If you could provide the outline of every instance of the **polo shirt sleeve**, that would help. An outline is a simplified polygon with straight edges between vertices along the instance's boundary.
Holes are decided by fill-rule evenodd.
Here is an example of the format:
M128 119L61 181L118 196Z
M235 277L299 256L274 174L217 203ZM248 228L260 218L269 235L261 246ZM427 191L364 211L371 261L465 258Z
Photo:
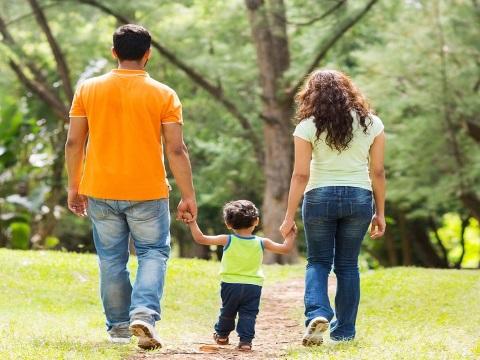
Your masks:
M316 132L315 131L315 126L313 122L309 119L305 119L300 122L296 127L294 131L293 136L298 137L302 139L311 143L313 143L314 137ZM314 129L312 130L312 124Z
M74 96L70 110L69 115L71 117L85 117L87 116L85 108L82 97L83 91L83 85L82 83L77 89L74 95Z
M169 123L176 123L183 124L182 109L182 105L176 93L173 90L169 95L166 105L164 113L162 119L162 124Z

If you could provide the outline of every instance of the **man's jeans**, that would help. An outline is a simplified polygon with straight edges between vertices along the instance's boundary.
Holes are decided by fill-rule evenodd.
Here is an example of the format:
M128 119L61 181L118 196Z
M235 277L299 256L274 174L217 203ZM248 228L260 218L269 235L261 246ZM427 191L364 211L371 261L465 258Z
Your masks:
M254 337L255 333L255 327L256 317L258 313L262 287L257 285L234 283L227 283L221 282L221 289L222 307L218 321L215 325L215 330L217 334L223 337L229 335L235 328L235 320L238 312L237 332L241 342L250 343Z
M88 214L93 224L93 237L98 256L100 269L100 291L106 317L108 330L118 326L125 326L133 319L141 319L154 325L156 321L160 319L160 302L162 295L167 261L170 253L170 235L169 230L170 220L168 199L144 201L123 201L88 198ZM138 269L136 279L132 289L127 266L129 255L129 236L133 240L138 260Z
M356 187L338 186L330 186L313 189L305 194L302 211L307 245L307 261L305 296L305 312L307 325L315 317L322 316L331 321L334 315L328 296L328 277L333 264L337 280L337 289L335 299L335 310L336 320L331 323L331 338L335 340L346 340L355 338L355 324L360 297L360 281L358 267L358 258L361 244L372 218L373 210L372 191Z

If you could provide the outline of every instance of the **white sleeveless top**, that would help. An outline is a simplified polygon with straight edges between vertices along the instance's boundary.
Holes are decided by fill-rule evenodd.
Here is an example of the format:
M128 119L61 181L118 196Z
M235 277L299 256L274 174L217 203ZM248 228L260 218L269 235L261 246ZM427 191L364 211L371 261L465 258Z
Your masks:
M310 177L305 192L315 188L329 186L349 186L362 188L372 190L369 172L369 151L375 137L382 133L384 128L382 121L376 115L370 115L372 122L369 126L365 135L356 112L351 112L354 120L353 127L353 137L346 150L339 153L337 150L332 150L325 142L326 132L323 132L318 140L316 138L316 128L313 117L302 120L296 127L293 135L311 143L312 145L312 159L310 165ZM367 124L370 122L366 119Z

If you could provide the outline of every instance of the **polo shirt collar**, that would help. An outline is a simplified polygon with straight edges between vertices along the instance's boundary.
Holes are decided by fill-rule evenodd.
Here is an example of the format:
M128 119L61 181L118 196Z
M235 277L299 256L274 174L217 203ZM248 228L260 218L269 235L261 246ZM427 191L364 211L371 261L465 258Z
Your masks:
M110 72L113 74L123 76L148 76L148 74L146 71L142 70L138 70L122 69L114 69Z

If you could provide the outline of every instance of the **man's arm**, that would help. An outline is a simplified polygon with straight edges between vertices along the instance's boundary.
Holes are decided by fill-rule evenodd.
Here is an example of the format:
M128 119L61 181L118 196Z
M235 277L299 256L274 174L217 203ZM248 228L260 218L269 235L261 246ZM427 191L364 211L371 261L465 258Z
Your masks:
M86 197L78 194L78 190L82 175L85 150L85 144L88 137L88 123L86 117L70 117L70 124L67 139L65 146L65 155L68 178L68 208L78 216L85 216L86 214L87 201Z
M187 148L183 140L183 136L182 125L178 123L167 123L162 125L162 131L165 144L165 151L169 164L171 170L181 193L181 200L177 208L177 220L180 220L184 218L183 214L188 211L192 216L192 221L196 220L197 214L197 208L195 196L195 191L193 186L191 166Z
M271 239L265 238L262 239L263 243L265 249L270 251L274 253L282 254L286 254L290 252L293 248L294 247L297 233L295 232L297 231L295 227L287 234L282 244L274 242Z

